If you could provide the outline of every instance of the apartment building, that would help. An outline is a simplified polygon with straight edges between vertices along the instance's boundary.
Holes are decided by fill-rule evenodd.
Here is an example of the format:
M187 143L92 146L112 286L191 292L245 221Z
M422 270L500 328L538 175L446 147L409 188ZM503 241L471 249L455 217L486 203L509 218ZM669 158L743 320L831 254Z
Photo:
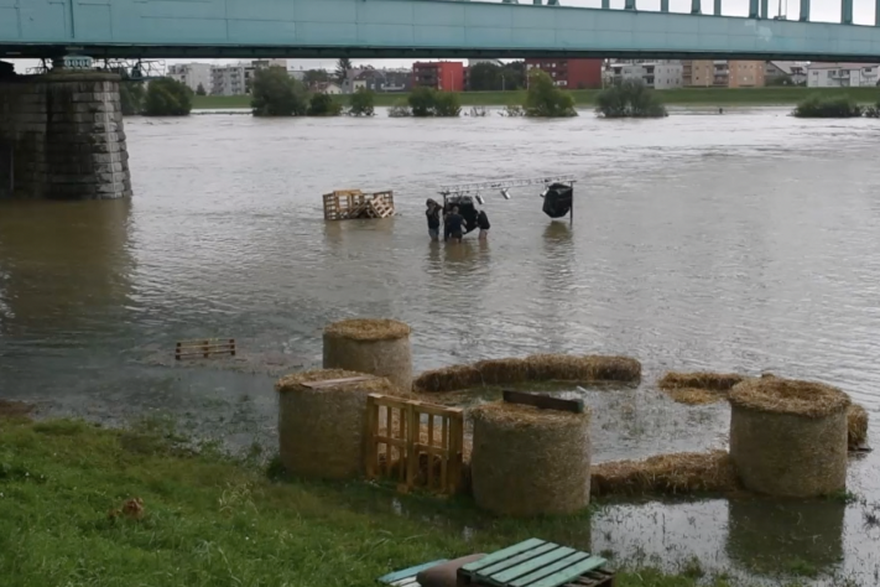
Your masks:
M683 86L688 87L723 87L732 88L763 87L765 82L765 63L761 61L733 60L687 60L682 62Z
M850 63L811 63L807 68L807 86L817 88L850 87L874 87L880 85L880 67L876 64Z
M663 61L618 61L609 65L609 75L610 81L621 79L640 79L649 87L660 90L681 87L683 83L683 67L680 61L667 60Z
M175 64L168 67L167 73L168 77L186 85L195 93L201 85L205 92L210 92L212 86L211 77L211 72L212 66L207 63L190 63L188 64Z
M210 94L215 95L244 95L249 94L254 72L258 69L270 67L278 67L287 68L287 59L266 59L224 66L211 66L211 75Z
M807 81L807 67L808 63L795 61L767 61L765 67L765 83L769 83L769 81L775 78L784 78L789 80L794 85L805 85Z
M540 69L548 74L557 86L568 89L578 89L601 88L602 82L603 59L584 59L526 58L525 63L527 72L536 68Z
M412 86L427 87L443 91L463 91L465 79L464 70L464 64L460 62L440 61L436 62L414 62L412 69Z

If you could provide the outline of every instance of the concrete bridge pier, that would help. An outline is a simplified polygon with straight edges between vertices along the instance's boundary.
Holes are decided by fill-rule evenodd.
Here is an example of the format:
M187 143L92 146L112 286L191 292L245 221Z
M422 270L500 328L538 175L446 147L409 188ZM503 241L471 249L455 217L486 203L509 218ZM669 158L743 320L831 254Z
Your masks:
M0 68L0 82L0 198L81 200L126 198L132 194L126 142L119 93L119 76L88 71L55 69L45 75L31 76L14 75Z

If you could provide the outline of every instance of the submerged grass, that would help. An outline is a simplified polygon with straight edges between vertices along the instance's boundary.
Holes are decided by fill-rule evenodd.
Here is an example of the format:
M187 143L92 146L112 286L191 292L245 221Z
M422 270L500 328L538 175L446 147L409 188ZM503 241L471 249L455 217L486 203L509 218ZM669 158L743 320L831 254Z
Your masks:
M334 587L371 586L384 573L433 559L496 549L525 538L538 536L589 549L588 515L521 521L487 517L475 511L469 501L446 501L415 496L399 498L406 515L396 513L390 489L364 483L330 484L279 478L277 464L267 471L253 462L234 460L207 446L198 451L166 426L141 426L126 430L107 430L81 421L59 420L36 423L20 419L0 419L0 577L13 578L16 587L49 587L65 585L115 587L138 585ZM696 572L669 575L652 568L620 573L619 587L690 587L697 584ZM724 579L706 582L700 583L722 587L734 584ZM466 525L473 529L467 539L461 529Z

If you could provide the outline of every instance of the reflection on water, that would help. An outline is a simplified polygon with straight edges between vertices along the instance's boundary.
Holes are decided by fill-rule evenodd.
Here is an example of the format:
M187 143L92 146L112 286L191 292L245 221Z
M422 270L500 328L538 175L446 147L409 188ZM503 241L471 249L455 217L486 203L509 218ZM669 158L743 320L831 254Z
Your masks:
M191 367L168 368L152 356L170 357L176 340L208 336L235 337L248 357L271 357L274 365L319 364L322 328L330 321L352 316L390 316L410 322L416 370L460 362L541 352L616 353L637 356L644 365L644 384L637 389L578 391L593 407L594 461L726 446L729 412L724 404L691 408L670 402L653 384L664 369L715 369L811 378L841 386L870 411L872 443L880 436L880 370L875 366L880 297L880 151L876 120L806 121L788 117L784 110L756 109L741 114L674 116L659 121L603 121L590 116L554 123L493 116L460 120L328 119L257 121L249 117L202 116L170 121L131 120L127 125L136 197L133 202L2 203L0 212L0 389L5 398L47 402L49 413L73 413L111 420L171 410L192 430L223 431L232 444L245 445L255 438L271 444L276 420L271 376ZM865 524L861 505L848 506L841 523L834 512L755 503L758 514L743 514L740 505L713 500L690 503L611 506L593 520L592 549L657 556L673 565L676 554L696 553L709 564L756 567L749 536L762 533L783 555L805 535L820 536L804 551L825 566L843 552L842 570L870 585L878 564L879 536ZM463 244L430 243L422 209L441 184L568 173L577 177L574 227L545 217L537 192L511 189L512 199L486 198L493 229L487 243L469 236ZM366 190L394 188L398 216L390 219L323 222L320 194L353 186ZM870 503L880 502L880 451L851 461L847 487ZM773 529L752 525L761 513L777 522Z

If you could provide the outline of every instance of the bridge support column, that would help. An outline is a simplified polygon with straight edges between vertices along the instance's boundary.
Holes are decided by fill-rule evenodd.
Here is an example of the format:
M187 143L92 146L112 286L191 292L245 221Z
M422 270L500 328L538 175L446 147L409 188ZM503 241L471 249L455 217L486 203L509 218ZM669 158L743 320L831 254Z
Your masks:
M714 0L714 7L713 14L716 16L722 16L722 0Z
M880 27L880 0L875 0L875 26L876 26Z
M610 0L601 0L601 8L606 10L610 9Z
M760 6L761 12L760 17L763 19L769 19L769 0L761 0Z
M10 197L34 199L61 199L74 200L122 198L132 196L125 135L120 104L119 79L116 75L86 71L56 70L42 76L13 76L0 79L0 119L0 145L6 145L10 161L8 178L0 177L0 186L7 185Z
M625 0L625 10L629 10L632 11L636 10L636 0Z
M660 7L660 11L664 13L668 13L669 11L669 0L661 0ZM880 0L877 1L880 2Z
M756 19L759 17L759 0L749 0L749 18Z
M691 13L692 14L701 14L701 0L692 0Z
M853 0L841 0L841 24L852 24L853 20Z
M800 0L800 15L799 20L802 22L810 22L810 8L811 0ZM880 0L877 1L880 2Z

